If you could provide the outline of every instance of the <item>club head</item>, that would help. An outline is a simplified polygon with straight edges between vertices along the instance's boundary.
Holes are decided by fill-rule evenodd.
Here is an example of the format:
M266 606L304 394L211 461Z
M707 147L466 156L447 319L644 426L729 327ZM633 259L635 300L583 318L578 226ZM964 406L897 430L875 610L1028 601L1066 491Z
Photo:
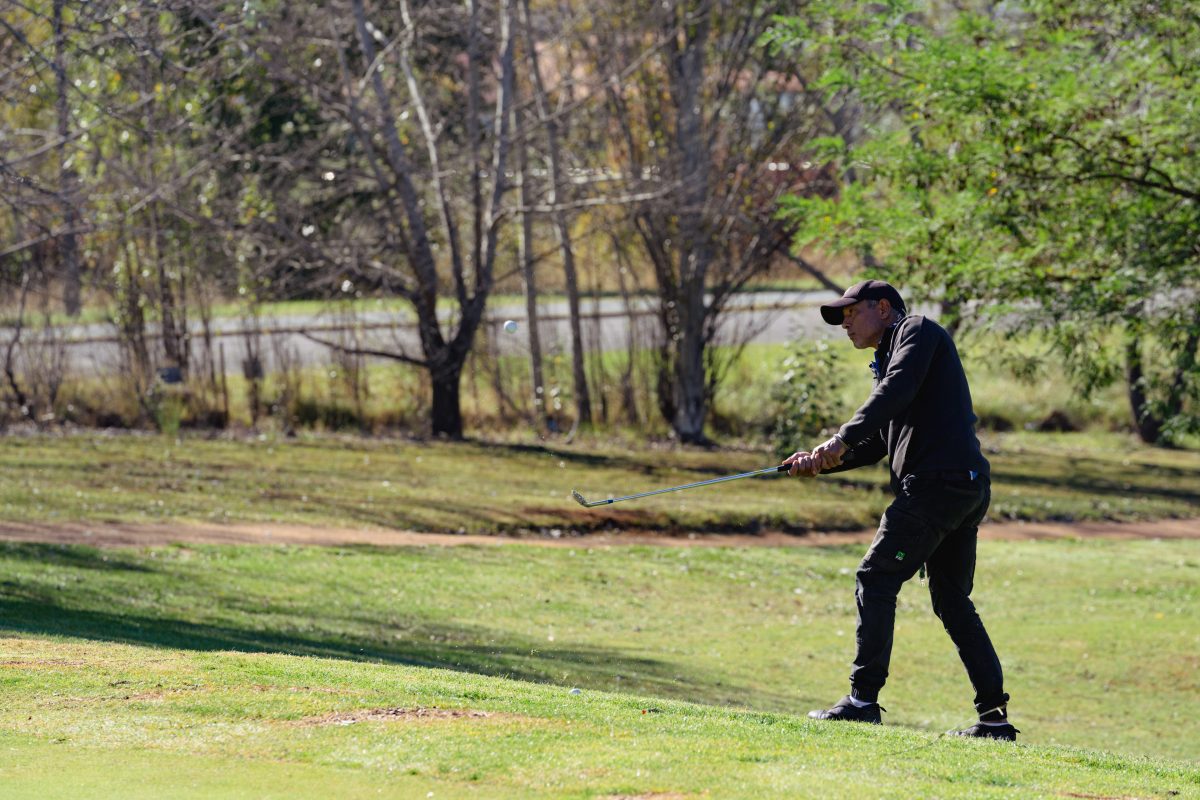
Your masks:
M588 504L584 497L576 490L572 490L571 494L574 499L581 505L587 508Z

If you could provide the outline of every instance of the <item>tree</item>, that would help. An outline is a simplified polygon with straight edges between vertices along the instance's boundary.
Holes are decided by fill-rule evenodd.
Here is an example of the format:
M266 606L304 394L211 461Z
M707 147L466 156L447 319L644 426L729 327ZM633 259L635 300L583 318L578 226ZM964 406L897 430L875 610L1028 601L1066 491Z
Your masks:
M595 13L588 35L594 67L604 81L612 135L611 156L643 198L631 206L630 222L653 270L658 294L662 344L657 393L660 410L682 442L707 443L704 428L711 402L714 368L711 348L728 298L768 266L774 255L790 246L793 223L774 216L777 198L801 184L799 169L808 142L826 123L806 100L793 53L769 47L762 39L775 16L791 6L785 3L720 0L675 0L651 5L618 3Z
M75 197L76 193L77 174L71 165L71 151L67 148L71 137L71 129L68 66L66 62L67 47L63 0L53 0L52 21L54 36L53 70L55 75L55 84L59 170L59 191L62 202L62 212L65 230L59 240L63 268L64 302L67 313L77 316L81 307L80 291L81 273L77 228L79 224L79 215Z
M584 344L581 326L580 297L574 247L572 242L570 221L565 204L569 199L566 195L567 183L565 158L560 131L567 116L566 103L562 98L555 109L551 109L551 94L543 77L543 65L539 57L539 42L529 0L521 0L520 4L525 53L528 63L526 72L538 123L536 129L543 134L545 141L544 155L547 177L544 201L548 207L562 264L567 295L572 348L572 375L576 414L576 425L590 425L592 421L591 397L584 368ZM535 395L540 406L544 403L540 364L534 370ZM536 336L534 316L530 316L531 328L530 337ZM522 190L527 193L528 187L523 181ZM535 359L540 353L540 345L535 351ZM530 214L527 210L523 215L528 220ZM529 205L523 198L522 207Z
M6 267L4 277L10 288L20 285L22 298L32 287L29 278L35 272L39 292L65 291L67 309L78 311L78 235L82 232L76 205L79 201L74 167L76 154L69 111L68 32L62 4L56 0L51 7L41 2L28 7L6 4L0 17L0 59L6 66L0 79L0 91L7 100L0 112L0 170L5 184L1 196L5 209L0 265Z
M897 0L886 3L833 3L814 10L827 19L825 28L794 18L777 32L795 48L821 55L826 67L822 85L832 92L853 88L868 107L888 112L869 139L856 146L827 140L826 152L863 178L835 199L801 198L787 203L787 216L803 225L805 240L880 254L882 274L1009 336L1033 329L1047 331L1081 390L1088 391L1125 374L1135 427L1145 441L1168 443L1200 428L1200 387L1196 367L1200 324L1200 183L1194 170L1200 138L1200 20L1194 2L1030 0L932 19L916 4Z
M273 119L258 141L241 136L230 143L248 163L241 195L253 214L243 214L238 232L255 242L255 259L279 272L302 276L309 291L356 293L363 287L379 287L407 299L416 314L421 353L411 353L401 348L352 348L326 341L330 346L416 365L428 371L432 393L431 426L433 434L461 438L460 379L494 281L500 230L506 217L501 202L509 187L510 126L514 76L514 1L422 4L352 1L340 3L295 3L259 10L257 27L246 35L246 46L260 54L248 92L268 90L277 101L269 108L249 106L244 112L252 117L270 111ZM454 312L443 316L439 302L450 300Z

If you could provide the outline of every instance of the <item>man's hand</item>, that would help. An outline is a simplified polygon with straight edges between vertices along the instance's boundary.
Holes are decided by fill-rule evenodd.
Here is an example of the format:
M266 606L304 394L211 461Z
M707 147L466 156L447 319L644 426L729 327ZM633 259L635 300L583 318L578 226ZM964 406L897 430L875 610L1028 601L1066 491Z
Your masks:
M812 458L812 454L807 451L798 451L781 462L786 465L790 465L789 476L815 477L820 472L820 468Z
M844 442L839 438L835 436L817 447L809 456L817 465L818 471L833 468L840 465L848 449Z

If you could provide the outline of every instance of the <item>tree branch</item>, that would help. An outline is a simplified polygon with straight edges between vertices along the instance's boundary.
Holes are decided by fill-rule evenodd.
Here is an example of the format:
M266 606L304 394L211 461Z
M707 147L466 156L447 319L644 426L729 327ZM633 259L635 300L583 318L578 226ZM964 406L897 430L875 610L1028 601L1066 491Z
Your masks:
M339 343L322 339L307 332L301 332L302 336L314 342L346 354L378 357L398 361L428 369L429 361L418 359L401 352L386 351L370 348L348 347Z

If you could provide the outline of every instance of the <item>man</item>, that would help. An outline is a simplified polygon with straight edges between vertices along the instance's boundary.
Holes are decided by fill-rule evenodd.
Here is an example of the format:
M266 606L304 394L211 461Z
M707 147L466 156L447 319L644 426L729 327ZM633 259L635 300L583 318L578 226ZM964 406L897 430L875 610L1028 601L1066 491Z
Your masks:
M958 735L1015 741L1017 730L1008 722L1001 664L970 598L976 557L977 528L990 503L989 464L980 451L968 385L955 345L945 329L925 317L907 314L898 290L883 281L867 281L848 288L843 297L820 308L825 322L841 326L857 349L875 348L875 389L854 416L830 439L810 452L800 451L785 459L790 474L810 477L874 464L888 455L894 500L884 513L878 531L856 574L857 648L850 679L851 693L829 709L809 713L811 718L881 723L878 695L887 678L892 646L896 600L901 586L922 568L927 569L932 606L953 641L974 688L979 722Z

